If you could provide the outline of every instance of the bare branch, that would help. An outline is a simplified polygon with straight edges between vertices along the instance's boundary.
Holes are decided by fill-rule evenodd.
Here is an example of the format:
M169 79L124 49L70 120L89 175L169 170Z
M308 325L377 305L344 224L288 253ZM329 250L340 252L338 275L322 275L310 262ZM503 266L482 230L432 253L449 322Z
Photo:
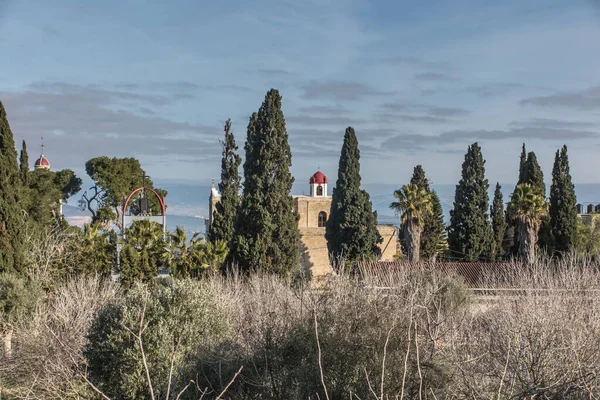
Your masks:
M322 361L321 357L322 357L320 344L318 332L318 328L317 315L315 310L314 315L315 333L318 350L318 361L320 372L321 381L325 394L327 400L329 400L329 398L327 388L325 383L322 365Z
M215 400L220 400L224 394L225 394L228 389L233 383L237 377L241 372L243 368L243 365L235 374L231 380L225 388L217 397Z

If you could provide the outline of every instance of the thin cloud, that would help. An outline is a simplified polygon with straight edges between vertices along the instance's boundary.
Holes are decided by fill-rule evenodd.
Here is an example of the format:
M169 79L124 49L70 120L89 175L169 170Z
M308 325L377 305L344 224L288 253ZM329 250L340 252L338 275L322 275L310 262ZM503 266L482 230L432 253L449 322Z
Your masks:
M276 78L282 77L286 77L292 75L290 71L282 69L266 69L262 68L255 71L257 72L257 73L265 77L271 78L278 77Z
M325 117L321 116L318 117L309 115L298 115L294 116L290 116L286 117L286 122L290 124L295 124L307 126L308 125L312 126L333 125L343 126L354 125L361 122L361 120L350 118L338 116Z
M329 82L311 82L301 86L302 93L300 97L306 100L331 99L338 101L359 101L368 97L379 96L387 96L395 94L395 92L380 91L370 86L356 82L348 82L333 81Z
M381 150L434 150L442 146L456 143L460 143L467 140L489 140L493 141L498 140L512 139L535 140L552 140L559 141L598 138L599 134L596 132L566 129L559 129L536 127L525 127L503 130L455 130L442 133L436 136L431 135L411 134L397 135L383 142Z
M382 61L387 64L398 65L407 65L413 67L428 69L448 69L452 66L448 62L438 61L429 61L421 58L410 56L395 56L393 57L386 58Z
M520 101L520 105L531 105L543 107L561 107L585 110L597 109L600 108L600 86L596 86L588 89L576 91L559 92L548 96L543 96L528 98Z
M510 126L523 127L530 127L553 128L561 128L574 129L589 128L597 126L597 124L589 122L575 121L569 121L552 119L542 118L532 118L528 120L518 121L514 121L509 124Z
M515 90L522 89L526 88L528 86L518 83L504 82L506 83L489 83L473 86L467 88L467 92L473 93L482 98L488 98L502 96L507 94Z
M415 79L420 81L439 82L447 82L456 81L457 79L445 74L433 72L427 72L423 73L419 73L414 76Z
M123 90L101 89L87 85L75 85L58 82L32 84L24 92L5 92L1 94L14 133L32 144L38 142L41 135L47 138L48 156L52 155L53 161L59 167L64 160L81 165L89 158L100 155L117 156L172 153L193 155L200 158L213 151L219 153L218 137L221 133L221 127L173 120L159 115L156 110L176 102L171 95L148 95Z
M307 107L300 108L300 112L308 114L331 115L338 115L347 114L351 111L346 108L342 107L326 106L309 106Z

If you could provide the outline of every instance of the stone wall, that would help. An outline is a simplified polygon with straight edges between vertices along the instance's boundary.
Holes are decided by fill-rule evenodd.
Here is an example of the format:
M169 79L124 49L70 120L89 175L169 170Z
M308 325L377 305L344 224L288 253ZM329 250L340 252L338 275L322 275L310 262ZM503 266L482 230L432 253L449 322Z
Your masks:
M329 262L329 255L327 245L327 241L325 237L325 228L299 228L300 234L300 240L299 244L300 252L300 261L302 266L309 274L309 276L314 277L324 276L333 272Z
M399 249L397 237L397 228L393 226L387 225L378 225L378 230L384 241L378 245L382 252L381 261L394 261L396 256L400 250Z
M318 216L320 212L325 212L328 219L331 206L331 197L320 197L294 196L294 204L297 212L300 218L298 222L298 228L309 228L318 227Z

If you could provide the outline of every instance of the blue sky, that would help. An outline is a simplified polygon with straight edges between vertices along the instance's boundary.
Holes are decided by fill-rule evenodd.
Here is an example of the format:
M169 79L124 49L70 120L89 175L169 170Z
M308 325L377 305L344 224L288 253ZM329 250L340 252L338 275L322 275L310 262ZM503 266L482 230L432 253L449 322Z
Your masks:
M352 125L359 136L363 182L405 184L415 165L421 163L434 183L457 183L466 146L476 140L482 145L489 181L515 182L521 142L536 153L549 183L554 151L565 142L569 147L572 174L576 183L600 183L600 2L595 0L459 1L273 0L208 2L119 0L89 1L0 1L0 95L17 141L24 138L35 155L41 136L46 137L46 154L55 169L71 168L84 175L84 161L99 155L138 157L154 180L205 184L218 175L223 121L231 117L238 144L242 149L249 115L258 109L268 88L280 89L293 153L293 173L297 181L307 180L318 167L334 181L345 127Z

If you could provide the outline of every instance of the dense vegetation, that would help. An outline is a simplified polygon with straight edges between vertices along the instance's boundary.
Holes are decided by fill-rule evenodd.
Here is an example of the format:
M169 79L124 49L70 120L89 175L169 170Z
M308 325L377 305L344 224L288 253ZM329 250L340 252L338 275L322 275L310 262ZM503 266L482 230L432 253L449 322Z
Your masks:
M505 209L499 183L490 208L484 156L477 142L467 148L449 225L445 226L440 200L418 164L410 181L396 190L391 208L399 214L404 254L414 267L400 271L361 271L360 280L346 272L355 272L355 261L379 259L381 238L369 195L361 186L359 142L351 126L345 132L325 235L336 273L318 290L313 290L300 272L298 219L290 193L294 180L290 172L292 158L279 91L272 89L248 122L242 182L239 170L241 160L229 120L225 124L221 168L220 197L207 238L197 234L189 237L182 227L167 233L156 223L141 220L122 227L123 198L142 185L165 198L167 191L156 188L136 158L95 157L86 163L86 171L93 182L79 201L93 218L83 229L71 226L61 217L61 205L81 190L82 180L71 170L31 170L25 141L18 156L5 109L0 102L0 336L4 345L0 358L0 398L147 398L326 399L358 398L596 398L600 389L597 301L585 289L600 290L596 260L600 252L600 224L595 213L584 222L578 217L566 146L557 150L548 200L542 171L533 152L522 151L516 186ZM435 261L514 260L508 277L488 277L488 285L512 284L529 289L515 301L501 298L480 308L460 278L439 273ZM156 214L160 207L158 199L148 196L148 210L141 196L134 198L126 212ZM370 290L372 286L389 288L386 294ZM542 256L549 257L549 264L539 263Z
M528 270L516 263L509 271L514 285L532 288L516 298L499 297L481 307L460 282L429 267L407 271L365 271L361 285L343 275L331 280L326 290L308 290L302 286L290 287L289 281L272 275L255 274L246 280L215 275L202 280L166 279L151 287L139 284L127 291L94 278L80 278L60 284L50 301L30 295L28 318L15 325L19 343L11 358L0 364L0 381L6 388L5 394L17 398L43 399L96 398L125 399L149 398L162 399L209 399L215 399L224 391L224 399L295 399L392 398L411 399L476 398L593 398L600 393L599 299L585 290L599 290L600 277L591 265L566 272L567 263L555 270L539 263ZM384 295L368 287L390 287Z

